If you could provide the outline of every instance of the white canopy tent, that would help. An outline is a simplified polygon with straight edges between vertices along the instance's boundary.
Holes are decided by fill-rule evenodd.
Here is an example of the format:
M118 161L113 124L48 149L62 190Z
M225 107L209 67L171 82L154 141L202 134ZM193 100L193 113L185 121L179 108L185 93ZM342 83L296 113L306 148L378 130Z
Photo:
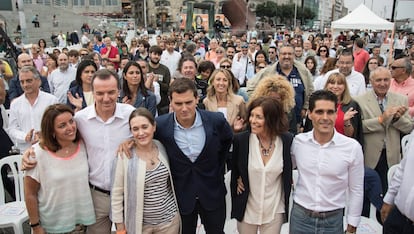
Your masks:
M378 16L369 9L363 4L361 4L353 11L347 15L340 19L333 21L331 25L332 29L360 29L381 30L394 30L394 23L388 21Z
M388 63L391 62L391 56L393 52L394 25L394 23L388 21L378 16L369 9L363 4L360 4L357 8L347 15L331 23L331 29L333 35L340 30L353 29L357 29L380 30L388 30L392 31L391 34L391 40L387 47L390 49Z

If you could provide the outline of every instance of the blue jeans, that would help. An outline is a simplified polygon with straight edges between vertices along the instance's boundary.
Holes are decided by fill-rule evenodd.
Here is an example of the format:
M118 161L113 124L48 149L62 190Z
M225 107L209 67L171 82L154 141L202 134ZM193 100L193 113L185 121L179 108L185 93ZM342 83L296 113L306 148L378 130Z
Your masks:
M327 217L317 217L313 216L304 208L294 202L291 214L290 221L290 234L338 234L344 232L343 223L343 210L332 211Z

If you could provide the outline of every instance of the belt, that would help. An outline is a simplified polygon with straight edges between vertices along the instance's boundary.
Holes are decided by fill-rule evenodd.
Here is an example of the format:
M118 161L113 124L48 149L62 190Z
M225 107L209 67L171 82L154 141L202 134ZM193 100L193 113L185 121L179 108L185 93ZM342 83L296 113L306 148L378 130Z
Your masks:
M331 211L319 212L310 210L302 206L295 202L294 201L294 205L298 206L299 208L305 212L307 216L314 218L327 218L338 214L343 212L344 209L342 208L335 210Z
M110 191L103 189L91 184L90 182L89 184L90 188L94 190L98 191L102 193L104 193L108 195L110 195Z

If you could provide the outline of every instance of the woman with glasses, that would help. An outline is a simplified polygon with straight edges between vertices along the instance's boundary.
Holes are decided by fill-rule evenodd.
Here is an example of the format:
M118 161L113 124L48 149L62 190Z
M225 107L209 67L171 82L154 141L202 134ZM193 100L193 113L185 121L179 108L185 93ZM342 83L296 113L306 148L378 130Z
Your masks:
M247 102L249 98L245 90L241 89L240 90L240 86L239 82L231 70L232 66L232 60L229 59L229 58L225 58L220 61L220 68L229 70L231 75L232 75L232 80L233 92L238 95L243 97L244 101Z
M216 52L216 56L215 59L209 60L212 61L215 65L215 66L217 69L220 68L220 61L227 56L225 54L225 49L223 47L219 47L214 51Z
M321 68L322 68L326 61L329 57L329 48L325 45L321 45L318 50L317 53L316 59L317 63L317 69L319 72Z
M133 55L134 57L136 53L136 52L138 49L138 42L136 38L134 37L133 39L132 37L129 48L129 53Z

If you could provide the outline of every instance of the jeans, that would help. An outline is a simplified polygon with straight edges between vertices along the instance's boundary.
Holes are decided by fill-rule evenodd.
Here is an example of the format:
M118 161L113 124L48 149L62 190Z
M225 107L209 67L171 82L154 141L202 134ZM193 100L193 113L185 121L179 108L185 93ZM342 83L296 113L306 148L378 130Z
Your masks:
M382 187L381 180L377 172L373 169L366 167L365 166L364 179L364 202L363 206L362 215L366 217L369 217L370 211L370 203L371 203L376 207L377 211L381 210L381 209L383 202L383 193Z
M291 214L290 223L290 234L317 234L321 233L326 234L338 234L344 232L343 223L343 211L341 209L331 213L328 217L313 217L302 207L294 202Z

